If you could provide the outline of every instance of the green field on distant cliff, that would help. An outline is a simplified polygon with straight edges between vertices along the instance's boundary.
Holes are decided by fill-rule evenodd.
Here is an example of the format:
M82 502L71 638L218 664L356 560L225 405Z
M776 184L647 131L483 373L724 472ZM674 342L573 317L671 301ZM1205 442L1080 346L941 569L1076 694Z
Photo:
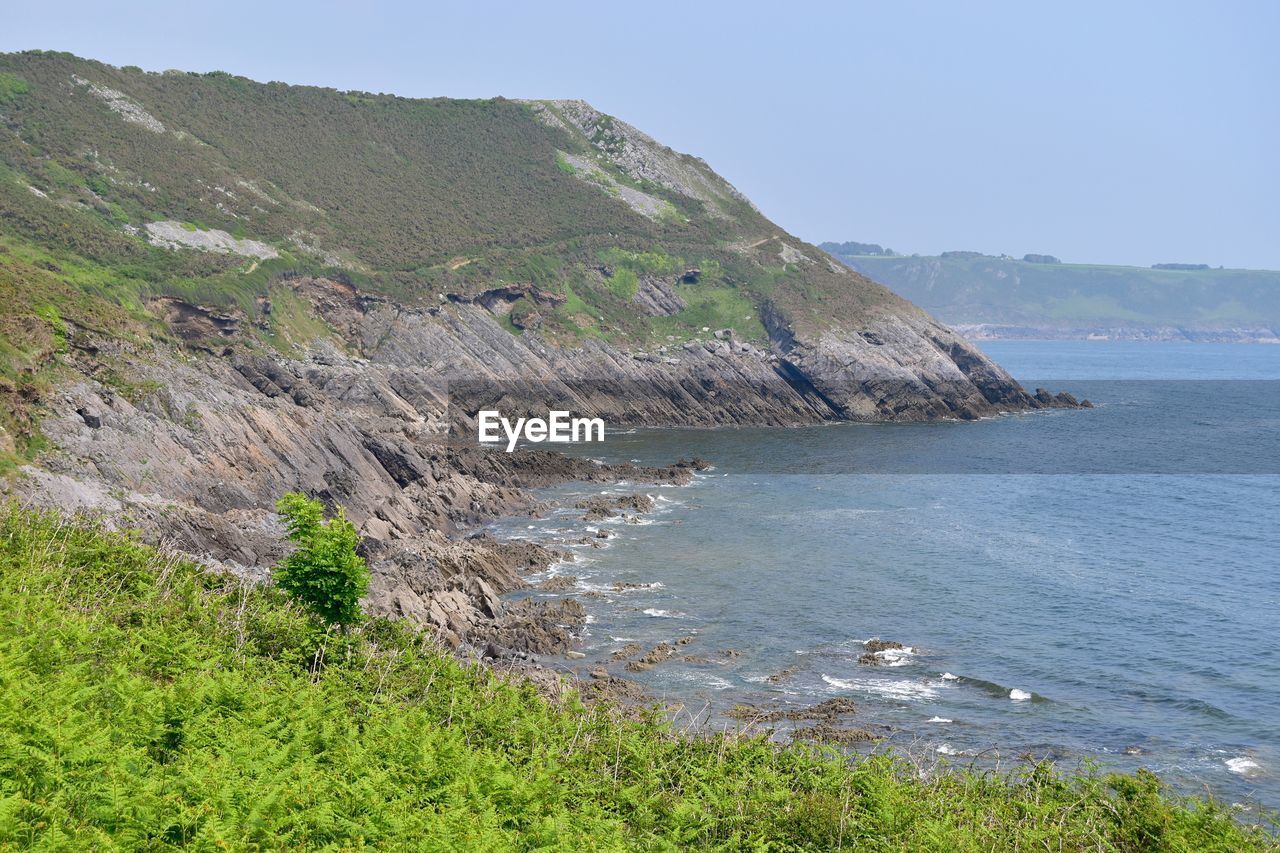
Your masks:
M1237 327L1280 328L1280 271L1235 269L1160 269L1131 266L1036 262L969 252L948 252L940 256L862 255L863 245L826 243L823 248L854 269L886 285L947 322L960 325L981 324L1075 328L1127 326L1188 328L1209 330Z

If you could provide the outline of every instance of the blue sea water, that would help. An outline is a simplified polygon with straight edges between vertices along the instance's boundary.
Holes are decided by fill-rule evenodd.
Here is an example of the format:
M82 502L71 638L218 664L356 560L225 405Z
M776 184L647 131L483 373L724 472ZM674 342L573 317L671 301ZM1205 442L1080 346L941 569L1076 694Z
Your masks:
M1280 346L1021 341L985 343L984 348L1021 381L1090 398L1098 408L1007 416L971 423L824 426L800 429L636 430L575 451L607 460L663 463L696 453L715 465L687 487L611 486L606 492L655 494L660 508L637 524L608 523L616 535L603 550L575 545L580 559L551 571L580 576L591 623L583 640L583 670L600 667L642 681L656 697L685 705L688 720L726 726L720 712L739 702L803 705L842 695L860 704L853 722L883 733L892 748L957 763L1014 765L1025 755L1054 758L1070 768L1087 758L1118 769L1151 768L1183 790L1280 809ZM580 512L567 507L545 518L503 521L501 533L567 543L582 535ZM608 656L629 641L644 645L692 636L677 658L644 673L627 673ZM871 666L857 661L870 637L900 641L911 650ZM599 491L599 485L569 484L546 493L565 502ZM644 585L619 591L615 581Z

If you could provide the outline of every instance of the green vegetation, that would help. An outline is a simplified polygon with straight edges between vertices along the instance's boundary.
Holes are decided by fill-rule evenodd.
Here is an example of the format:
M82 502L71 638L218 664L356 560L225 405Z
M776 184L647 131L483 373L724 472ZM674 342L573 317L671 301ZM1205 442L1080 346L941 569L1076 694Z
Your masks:
M842 250L844 246L865 244L823 244L823 248L863 274L890 287L950 323L1041 324L1092 326L1172 326L1194 328L1240 326L1280 327L1280 272L1231 269L1210 269L1202 265L1166 264L1156 268L1062 263L1051 255L1027 255L1021 260L972 252L948 252L936 257L874 256Z
M623 144L616 121L602 119L592 138L540 122L533 106L505 100L422 100L253 81L227 74L148 73L47 52L0 54L0 96L9 133L0 135L0 240L26 261L56 269L63 283L139 313L158 295L244 313L246 333L282 350L332 332L298 304L271 318L255 314L286 274L342 276L368 291L408 304L438 305L440 292L471 296L501 284L528 283L572 299L558 310L538 310L538 334L570 346L586 337L643 345L664 334L694 335L706 324L734 325L768 299L801 326L851 317L889 294L810 263L773 275L779 245L757 237L778 229L725 188L706 203L627 174L604 155ZM699 297L690 316L652 324L628 303L645 275L673 280L682 274L684 260L718 271L705 282L736 291ZM177 221L189 231L216 229L272 245L282 257L258 264L234 255L150 246L142 227L160 220ZM165 128L126 120L86 83L116 90ZM624 183L659 200L658 216L646 219L615 196ZM569 156L592 163L600 185L581 179ZM602 262L621 272L603 283L595 270ZM535 106L568 121L553 103ZM760 246L759 255L729 247Z
M700 285L678 285L675 290L686 302L687 308L676 316L655 318L653 323L659 334L684 335L706 328L713 329L732 328L740 338L748 340L761 340L767 337L754 303L735 288Z
M21 95L26 94L29 90L27 83L20 77L14 74L6 72L0 72L0 105L5 105L13 102Z
M32 460L46 445L39 426L39 403L56 383L63 369L63 361L73 346L72 328L91 329L125 342L145 341L150 332L147 323L125 307L91 294L65 280L81 273L55 264L49 255L27 244L0 237L0 475L10 474L16 466ZM111 381L116 375L109 370L103 374L104 381Z
M325 625L346 628L361 621L360 600L368 590L369 572L364 560L356 552L358 541L356 529L339 507L336 517L325 520L321 503L295 491L281 497L276 507L286 524L289 539L298 547L274 571L274 581L317 617Z
M1274 840L1210 802L1173 800L1151 775L1061 778L1046 765L1031 766L1017 778L962 772L922 776L888 755L849 762L835 752L776 746L758 737L685 737L653 715L631 720L602 706L547 702L528 687L506 683L487 670L459 663L401 625L376 618L341 635L319 631L312 617L281 590L248 586L87 524L9 508L0 510L0 848L288 848L380 846L440 849L764 849L989 850L994 849L1265 850Z
M283 246L295 232L309 233L320 247L349 250L361 265L380 272L407 271L494 249L606 234L658 239L669 226L653 223L573 176L558 151L577 149L574 139L539 122L527 105L504 100L413 99L248 81L228 74L147 74L56 53L0 54L0 94L22 90L22 98L8 97L5 117L16 131L0 139L0 161L54 198L75 187L91 209L105 201L116 203L134 225L165 219L235 232ZM123 92L166 126L162 134L125 121L73 76ZM665 195L691 221L679 230L715 231L708 217L680 195ZM93 177L106 196L96 200L83 185Z

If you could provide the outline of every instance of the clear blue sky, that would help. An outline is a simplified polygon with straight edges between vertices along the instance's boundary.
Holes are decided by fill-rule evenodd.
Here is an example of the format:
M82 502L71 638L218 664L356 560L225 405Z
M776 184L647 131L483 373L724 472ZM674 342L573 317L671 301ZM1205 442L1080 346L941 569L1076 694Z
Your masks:
M1175 261L1280 269L1280 2L1035 2L680 3L401 3L135 2L13 3L3 14L0 50L59 49L119 65L227 71L255 78L420 96L579 97L680 149L703 157L781 225L805 239L878 241L905 253L963 249L1010 253L1047 252L1075 261L1149 263Z

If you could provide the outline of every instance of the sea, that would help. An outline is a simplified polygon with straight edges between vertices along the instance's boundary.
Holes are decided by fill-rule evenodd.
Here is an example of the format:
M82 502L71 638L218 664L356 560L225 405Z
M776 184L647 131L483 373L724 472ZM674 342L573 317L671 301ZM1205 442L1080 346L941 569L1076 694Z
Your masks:
M882 737L862 750L894 750L925 766L970 766L1013 770L1047 758L1068 772L1152 769L1179 792L1211 796L1249 809L1280 810L1280 346L1077 341L985 341L981 347L1028 387L1068 390L1096 408L1007 415L970 423L611 431L604 442L569 450L601 460L661 464L697 455L713 465L686 486L567 484L541 492L560 507L541 518L503 519L492 531L567 546L577 557L530 578L534 585L557 573L580 578L573 591L522 595L579 597L591 616L579 644L587 659L560 663L583 674L600 669L641 682L655 700L674 708L673 724L694 730L741 728L729 711L737 705L795 709L843 696L858 704L846 723ZM652 494L655 511L588 525L571 504L591 494ZM631 643L647 648L689 637L668 662L631 673L611 655ZM872 638L903 644L863 663ZM602 525L613 535L601 548L578 543Z

